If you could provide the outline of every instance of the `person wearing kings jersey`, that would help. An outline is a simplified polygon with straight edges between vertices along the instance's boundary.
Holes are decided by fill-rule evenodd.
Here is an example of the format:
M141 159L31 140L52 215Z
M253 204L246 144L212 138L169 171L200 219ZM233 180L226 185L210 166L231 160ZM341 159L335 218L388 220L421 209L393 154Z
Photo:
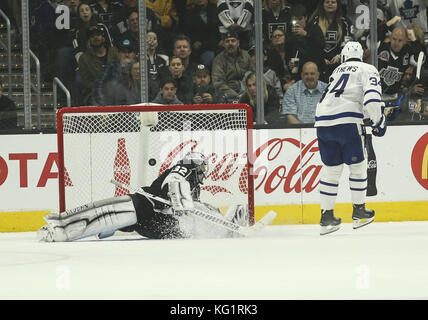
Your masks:
M363 119L366 113L371 120L372 134L376 136L383 136L386 131L386 120L381 111L383 104L381 100L382 90L379 74L375 67L363 62L363 50L360 42L347 42L341 53L341 64L335 69L316 109L315 126L317 130L318 144L321 158L323 165L320 182L321 216L321 236L340 229L341 219L335 217L333 212L339 185L339 180L345 163L349 168L349 184L353 205L352 217L354 221L354 230L366 225L374 220L374 211L365 209L365 200L367 185L367 164L365 148Z

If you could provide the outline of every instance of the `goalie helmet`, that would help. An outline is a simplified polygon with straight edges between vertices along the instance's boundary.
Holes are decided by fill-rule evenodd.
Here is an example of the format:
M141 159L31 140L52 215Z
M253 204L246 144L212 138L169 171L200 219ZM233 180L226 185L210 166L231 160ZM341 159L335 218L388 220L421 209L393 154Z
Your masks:
M347 61L350 59L357 59L361 61L363 61L363 54L364 52L362 47L360 43L355 41L350 41L346 43L341 52L341 61L342 63Z
M206 174L208 171L208 162L206 158L202 153L198 152L188 152L179 163L180 164L186 165L192 172L195 178L197 184L203 184L203 180L206 178Z

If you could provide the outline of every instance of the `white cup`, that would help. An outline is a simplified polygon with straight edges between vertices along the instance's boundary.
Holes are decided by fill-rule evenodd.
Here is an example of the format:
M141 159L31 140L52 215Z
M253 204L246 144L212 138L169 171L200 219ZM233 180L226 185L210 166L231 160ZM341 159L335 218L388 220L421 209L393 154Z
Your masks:
M291 71L292 74L296 74L298 73L299 65L299 58L292 58L289 60L293 63L293 67Z

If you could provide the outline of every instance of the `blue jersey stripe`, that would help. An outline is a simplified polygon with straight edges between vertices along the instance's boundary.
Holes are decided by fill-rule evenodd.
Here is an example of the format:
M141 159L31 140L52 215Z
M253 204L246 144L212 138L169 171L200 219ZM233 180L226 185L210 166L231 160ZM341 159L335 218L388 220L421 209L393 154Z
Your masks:
M364 93L364 96L369 93L373 92L376 93L381 97L382 96L380 92L376 90L372 89L368 90Z
M320 179L320 184L328 186L336 187L340 186L338 184L328 183L321 180Z
M358 182L363 182L367 181L367 178L363 179L361 179L349 178L349 181Z
M368 105L367 104L375 102L379 103L382 101L379 99L369 99L371 100L366 100L368 101L364 102L364 106Z
M340 113L338 114L325 116L315 117L315 121L333 120L348 117L350 117L363 119L364 117L365 116L361 113L353 112L343 112L345 113Z
M367 190L367 187L363 188L350 188L350 190L355 191L363 191Z
M326 195L329 196L337 196L337 193L329 193L321 191L320 190L320 194Z

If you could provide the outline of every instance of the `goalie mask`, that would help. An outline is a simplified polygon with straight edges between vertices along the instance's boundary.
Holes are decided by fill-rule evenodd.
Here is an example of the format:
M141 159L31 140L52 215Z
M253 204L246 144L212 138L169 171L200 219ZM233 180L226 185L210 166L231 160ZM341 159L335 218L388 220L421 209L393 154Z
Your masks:
M341 61L342 63L347 61L350 59L357 59L361 61L363 61L363 54L364 52L362 47L360 43L355 41L350 41L346 43L341 52Z
M208 162L206 158L202 153L196 152L189 152L184 156L182 160L179 161L179 165L180 164L186 165L192 172L193 177L194 176L196 184L203 184L203 180L206 178L206 174L208 171Z

